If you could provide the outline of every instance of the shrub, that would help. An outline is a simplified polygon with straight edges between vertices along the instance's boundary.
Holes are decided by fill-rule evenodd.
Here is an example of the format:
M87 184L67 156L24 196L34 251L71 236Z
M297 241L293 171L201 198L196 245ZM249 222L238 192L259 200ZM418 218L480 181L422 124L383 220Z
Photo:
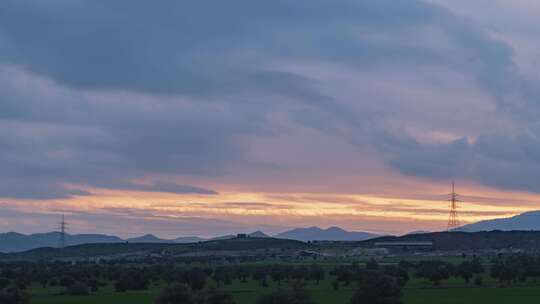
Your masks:
M71 285L67 287L65 293L71 295L87 295L89 294L89 290L88 286L84 283L80 282L76 282Z
M263 295L258 299L257 304L314 304L315 302L311 297L307 291L303 288L299 286L296 286L292 289L279 289L267 294Z
M354 293L351 302L353 304L361 304L365 303L374 304L402 304L402 286L397 282L395 278L388 276L374 273L370 278L365 278L360 281L358 288Z
M164 288L154 303L157 304L195 304L195 299L193 293L191 289L188 285L184 284L175 283Z
M475 276L474 283L474 284L478 286L482 286L483 284L483 282L482 277L478 276L476 278Z
M235 302L231 294L215 289L208 289L200 291L197 295L196 298L198 304L235 304Z
M29 297L25 290L23 290L16 288L8 288L4 290L0 290L0 303L5 304L28 304L29 302Z

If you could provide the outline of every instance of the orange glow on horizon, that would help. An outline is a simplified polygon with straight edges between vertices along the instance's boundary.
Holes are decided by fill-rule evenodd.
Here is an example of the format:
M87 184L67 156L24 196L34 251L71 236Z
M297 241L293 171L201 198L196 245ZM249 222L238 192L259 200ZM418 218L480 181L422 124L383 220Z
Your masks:
M278 223L288 226L307 224L322 226L337 225L348 229L378 232L385 227L384 223L392 223L390 231L397 233L407 232L414 224L424 229L441 230L445 228L448 217L447 189L442 184L423 184L423 195L404 194L390 193L386 190L379 194L307 193L243 192L220 190L218 195L156 193L145 192L112 190L91 188L87 189L93 195L76 197L71 199L50 201L16 201L12 203L15 208L23 210L30 208L34 211L49 213L68 212L82 212L116 214L120 216L156 216L170 219L191 217L210 218L233 221L245 224L260 223ZM531 193L495 190L491 188L465 184L456 190L462 194L463 202L459 203L460 220L464 224L497 217L507 217L526 211L533 210L540 196ZM344 223L339 219L349 219Z

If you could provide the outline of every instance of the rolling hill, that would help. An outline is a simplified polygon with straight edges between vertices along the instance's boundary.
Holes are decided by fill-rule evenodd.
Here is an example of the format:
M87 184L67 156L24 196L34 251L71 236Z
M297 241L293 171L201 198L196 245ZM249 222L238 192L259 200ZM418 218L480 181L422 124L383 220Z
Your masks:
M233 239L237 236L230 234L207 239L194 236L179 237L174 239L163 239L151 234L125 239L113 235L93 234L66 234L65 246L72 246L85 244L110 243L142 243L165 244L183 244ZM327 229L323 229L316 227L298 228L287 231L274 236L275 238L301 241L305 242L314 240L327 241L360 241L378 236L374 234L363 232L350 232L337 227L331 227ZM0 252L8 253L13 252L20 252L38 248L47 247L56 248L60 246L60 232L38 233L29 235L13 232L9 232L0 234ZM270 238L270 236L261 231L255 231L246 235L252 238Z
M165 244L181 244L194 243L211 240L218 240L233 239L237 235L227 235L211 239L206 239L194 236L179 237L174 239L163 239L151 234L147 234L142 236L125 239L116 236L99 234L65 234L65 246L72 246L86 244L96 244L101 243L105 244L112 243L142 243ZM15 232L8 232L6 233L0 233L0 252L6 253L15 252L20 252L45 247L58 248L60 244L60 232L39 233L27 235ZM269 236L260 231L247 234L251 237L265 238Z
M363 241L358 244L362 247L375 247L376 243L397 242L433 242L433 249L441 251L485 250L515 249L519 249L531 251L536 251L540 250L540 231L505 231L495 230L493 231L471 232L461 232L457 231L449 232L437 232L421 234L412 234L401 236L385 236Z
M510 231L514 230L519 231L540 231L540 211L530 211L512 217L506 218L501 218L481 221L476 223L465 225L457 229L459 231L473 232L482 231L490 231L495 230Z
M59 247L60 233L58 232L54 232L33 234L27 235L14 232L9 232L0 234L0 252L18 252L43 247ZM68 246L91 243L114 243L125 242L120 238L115 236L96 234L84 234L74 235L66 234L65 239L65 244Z
M175 243L183 244L186 243L195 243L205 241L205 239L204 238L196 237L179 237L175 239L172 241Z
M168 240L159 238L154 235L150 234L148 234L138 237L130 238L126 239L127 242L132 243L174 243L174 240Z
M169 254L180 256L193 255L200 256L206 254L213 256L219 255L256 254L267 254L267 250L277 250L280 254L287 250L296 250L308 248L309 245L300 241L279 239L267 237L248 237L240 238L236 237L231 239L208 241L193 243L180 244L168 243L115 243L85 244L65 247L64 249L48 247L38 248L22 252L4 253L0 253L0 260L32 260L55 259L85 259L95 257L124 257L128 256L145 257L152 253L158 254L164 250Z
M305 242L310 241L360 241L370 239L379 235L365 232L350 232L345 230L338 227L331 227L327 229L322 229L318 227L310 227L308 228L298 228L291 230L275 235L276 238L289 239L303 241Z

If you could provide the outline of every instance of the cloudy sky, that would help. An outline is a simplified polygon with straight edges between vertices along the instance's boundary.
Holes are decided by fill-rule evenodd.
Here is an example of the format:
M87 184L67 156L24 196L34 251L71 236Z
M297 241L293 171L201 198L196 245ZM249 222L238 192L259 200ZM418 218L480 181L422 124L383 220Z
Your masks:
M45 0L41 1L9 0L0 3L0 231L33 232L55 230L61 215L65 212L72 233L97 232L129 236L148 232L165 237L188 235L209 236L260 229L271 234L293 227L318 225L385 233L446 229L447 197L453 179L462 195L459 218L464 223L540 209L540 12L540 3L535 0L404 0L216 1L196 0L172 1Z

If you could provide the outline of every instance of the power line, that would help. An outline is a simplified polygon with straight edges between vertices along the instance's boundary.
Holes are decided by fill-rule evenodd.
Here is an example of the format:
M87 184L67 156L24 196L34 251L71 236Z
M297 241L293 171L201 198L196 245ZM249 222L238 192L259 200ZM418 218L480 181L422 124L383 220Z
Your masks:
M454 231L458 228L460 227L460 226L458 214L457 208L458 210L457 202L461 202L456 198L460 195L455 192L455 186L453 181L452 184L452 192L450 195L450 199L448 200L450 203L450 209L448 222L447 227L447 231Z

